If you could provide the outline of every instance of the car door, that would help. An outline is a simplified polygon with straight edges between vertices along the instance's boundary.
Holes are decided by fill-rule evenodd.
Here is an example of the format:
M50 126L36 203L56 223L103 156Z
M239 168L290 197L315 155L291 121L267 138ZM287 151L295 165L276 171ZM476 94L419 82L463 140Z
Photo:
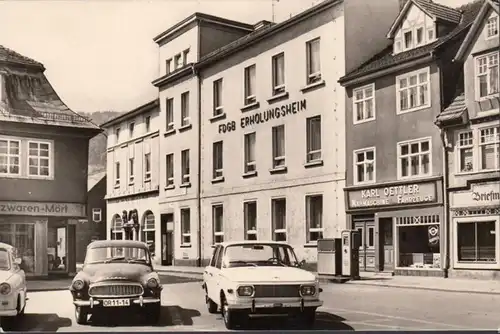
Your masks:
M213 278L214 270L220 246L216 246L214 249L213 254L211 260L209 264L204 270L203 276L203 280L206 286L207 294L211 300L212 298L212 291L214 290L213 285L214 280Z

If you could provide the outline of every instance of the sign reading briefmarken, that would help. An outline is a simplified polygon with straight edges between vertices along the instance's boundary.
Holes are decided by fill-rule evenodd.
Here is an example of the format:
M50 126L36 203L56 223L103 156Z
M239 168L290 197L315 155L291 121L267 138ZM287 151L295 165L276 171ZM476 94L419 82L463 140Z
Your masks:
M85 217L86 215L85 205L76 203L65 203L43 202L27 202L5 201L0 201L0 215L18 215L41 216L53 216L76 217Z
M421 183L382 187L376 187L358 190L354 190L348 191L348 207L351 209L376 207L391 206L406 205L428 203L432 203L437 201L437 193L436 184L433 182L428 182L424 183Z

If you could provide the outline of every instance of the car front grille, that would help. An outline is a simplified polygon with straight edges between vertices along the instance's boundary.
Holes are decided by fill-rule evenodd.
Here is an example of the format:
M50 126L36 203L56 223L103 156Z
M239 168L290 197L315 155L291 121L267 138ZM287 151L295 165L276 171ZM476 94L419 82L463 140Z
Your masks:
M254 297L258 298L261 297L283 297L287 298L296 297L300 297L300 285L255 285L254 288L255 290Z
M91 286L89 290L89 295L92 297L130 297L139 296L143 294L143 288L140 284L126 283L124 284L102 284Z

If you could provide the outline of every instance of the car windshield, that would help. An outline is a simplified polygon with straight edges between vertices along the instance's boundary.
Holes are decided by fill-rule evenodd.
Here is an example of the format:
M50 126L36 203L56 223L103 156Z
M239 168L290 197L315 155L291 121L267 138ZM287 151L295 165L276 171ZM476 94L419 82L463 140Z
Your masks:
M255 244L249 244L231 245L226 247L225 255L223 261L224 266L227 268L247 266L298 266L298 262L292 247L287 245L275 244L267 244L257 243Z
M10 256L8 252L4 249L0 249L0 270L9 270L10 268Z
M146 264L150 264L150 256L148 250L144 248L134 247L110 246L105 246L103 247L97 247L88 249L85 260L85 264L106 263L117 262L140 263Z

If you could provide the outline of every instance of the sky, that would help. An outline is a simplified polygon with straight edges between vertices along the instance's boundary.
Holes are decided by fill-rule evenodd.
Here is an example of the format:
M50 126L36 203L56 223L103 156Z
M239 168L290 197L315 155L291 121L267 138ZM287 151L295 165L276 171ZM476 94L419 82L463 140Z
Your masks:
M159 77L158 48L153 41L154 37L179 21L196 11L224 17L253 24L263 19L272 20L272 0L65 0L2 0L0 4L0 44L43 63L46 68L45 74L63 101L73 110L79 112L110 111L129 111L157 97L157 89L150 82ZM274 4L275 22L280 22L321 1L315 0L280 0ZM471 0L433 0L439 3L454 7L461 5ZM386 1L382 0L365 0L370 1Z

